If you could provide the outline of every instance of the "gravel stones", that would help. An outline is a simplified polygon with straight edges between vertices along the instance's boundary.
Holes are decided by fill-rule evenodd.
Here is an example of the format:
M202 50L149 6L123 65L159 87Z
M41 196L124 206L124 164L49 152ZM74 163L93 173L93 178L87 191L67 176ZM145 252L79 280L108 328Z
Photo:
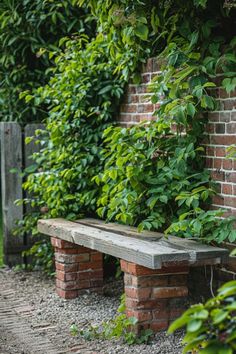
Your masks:
M90 294L86 294L72 300L66 300L59 298L55 292L54 280L46 277L38 272L27 273L18 272L5 268L0 270L0 284L7 284L7 287L14 290L14 297L22 302L24 307L29 309L27 313L20 314L26 318L28 324L39 336L46 337L57 347L61 348L61 353L102 354L141 354L178 354L182 353L181 346L182 332L171 336L166 336L165 332L158 333L153 339L150 345L138 345L130 346L122 343L122 339L109 341L95 340L87 341L79 336L73 337L70 333L70 325L75 324L80 329L88 328L91 325L99 325L102 321L114 318L120 302L120 296L123 290L121 281L111 281L106 283L105 290L105 295ZM0 333L0 354L16 354L16 345L14 346L11 335L5 330Z

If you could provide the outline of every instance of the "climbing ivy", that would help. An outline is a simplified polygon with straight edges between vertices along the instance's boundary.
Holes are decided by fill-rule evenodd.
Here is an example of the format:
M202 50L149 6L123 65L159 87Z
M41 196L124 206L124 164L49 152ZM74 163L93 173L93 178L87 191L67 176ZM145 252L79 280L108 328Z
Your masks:
M36 211L26 216L20 231L30 231L39 217L65 217L72 219L85 215L97 215L129 224L138 225L140 229L156 229L187 237L195 237L220 242L227 238L235 240L235 233L231 231L232 220L222 221L219 217L224 211L205 211L211 197L215 192L208 173L203 166L203 151L200 144L206 121L205 112L216 109L216 102L213 97L215 76L223 74L219 79L228 91L234 89L235 43L232 34L233 13L225 7L223 1L178 1L130 1L126 0L112 1L81 1L76 2L79 6L90 8L93 21L97 23L96 34L92 40L82 34L62 40L63 48L55 58L55 68L49 84L38 89L34 95L25 94L28 100L33 99L48 106L47 130L40 135L42 148L39 154L35 154L35 172L31 169L23 188L31 193L32 199L23 201L31 204ZM142 63L149 57L154 55L165 59L161 74L154 81L150 89L153 103L162 102L155 114L158 118L154 121L131 128L118 128L114 124L127 81L139 82L138 72Z

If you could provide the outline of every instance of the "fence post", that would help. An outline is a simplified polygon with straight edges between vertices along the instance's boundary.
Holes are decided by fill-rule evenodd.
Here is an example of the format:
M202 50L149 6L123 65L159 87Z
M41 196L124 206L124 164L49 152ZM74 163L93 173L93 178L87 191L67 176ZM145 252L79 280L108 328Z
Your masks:
M17 173L10 173L11 169L16 169L21 171L23 162L22 155L22 134L20 125L13 122L9 123L1 122L0 125L1 159L1 175L2 197L3 232L3 241L4 263L10 266L23 263L21 253L25 247L24 242L24 238L20 236L14 236L13 231L16 226L16 221L22 219L23 215L23 206L16 206L14 203L16 199L21 199L23 195L22 192L22 177Z

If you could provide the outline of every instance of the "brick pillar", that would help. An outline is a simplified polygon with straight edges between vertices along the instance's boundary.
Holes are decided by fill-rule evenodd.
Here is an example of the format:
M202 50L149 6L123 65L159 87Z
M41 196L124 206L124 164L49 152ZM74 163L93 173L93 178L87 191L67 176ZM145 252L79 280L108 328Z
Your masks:
M126 311L128 317L136 317L138 320L137 327L137 331L144 329L150 328L155 332L168 328L169 324L182 313L185 308L186 302L186 298L188 294L187 281L189 267L185 266L166 267L158 270L154 270L125 261L121 259L121 268L124 273L124 277L126 300Z
M102 293L103 289L103 257L102 253L80 246L78 246L73 243L51 237L51 242L55 250L56 281L56 290L58 295L63 298L68 299L75 298L81 294L89 292L95 292Z

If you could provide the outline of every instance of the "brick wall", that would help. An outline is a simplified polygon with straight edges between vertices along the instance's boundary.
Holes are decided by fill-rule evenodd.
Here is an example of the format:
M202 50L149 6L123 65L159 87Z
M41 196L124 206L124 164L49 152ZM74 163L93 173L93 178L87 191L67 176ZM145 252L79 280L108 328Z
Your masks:
M226 216L232 215L236 215L236 161L226 158L227 151L226 150L229 146L236 143L236 91L228 95L221 87L214 89L214 95L219 103L219 107L217 111L209 113L209 123L206 130L206 140L205 144L206 150L206 165L209 169L213 178L217 183L219 195L214 197L213 202L213 208L221 207L227 210ZM120 108L119 123L124 126L130 126L138 123L143 120L149 120L153 119L153 113L157 108L161 102L154 105L150 100L150 94L148 90L149 84L154 77L160 73L160 65L156 59L149 59L142 69L141 78L141 85L128 85L124 101ZM221 278L231 279L235 277L234 270L236 273L236 266L234 262L230 262L230 265L226 266L225 269L219 271ZM231 244L228 248L234 248Z

